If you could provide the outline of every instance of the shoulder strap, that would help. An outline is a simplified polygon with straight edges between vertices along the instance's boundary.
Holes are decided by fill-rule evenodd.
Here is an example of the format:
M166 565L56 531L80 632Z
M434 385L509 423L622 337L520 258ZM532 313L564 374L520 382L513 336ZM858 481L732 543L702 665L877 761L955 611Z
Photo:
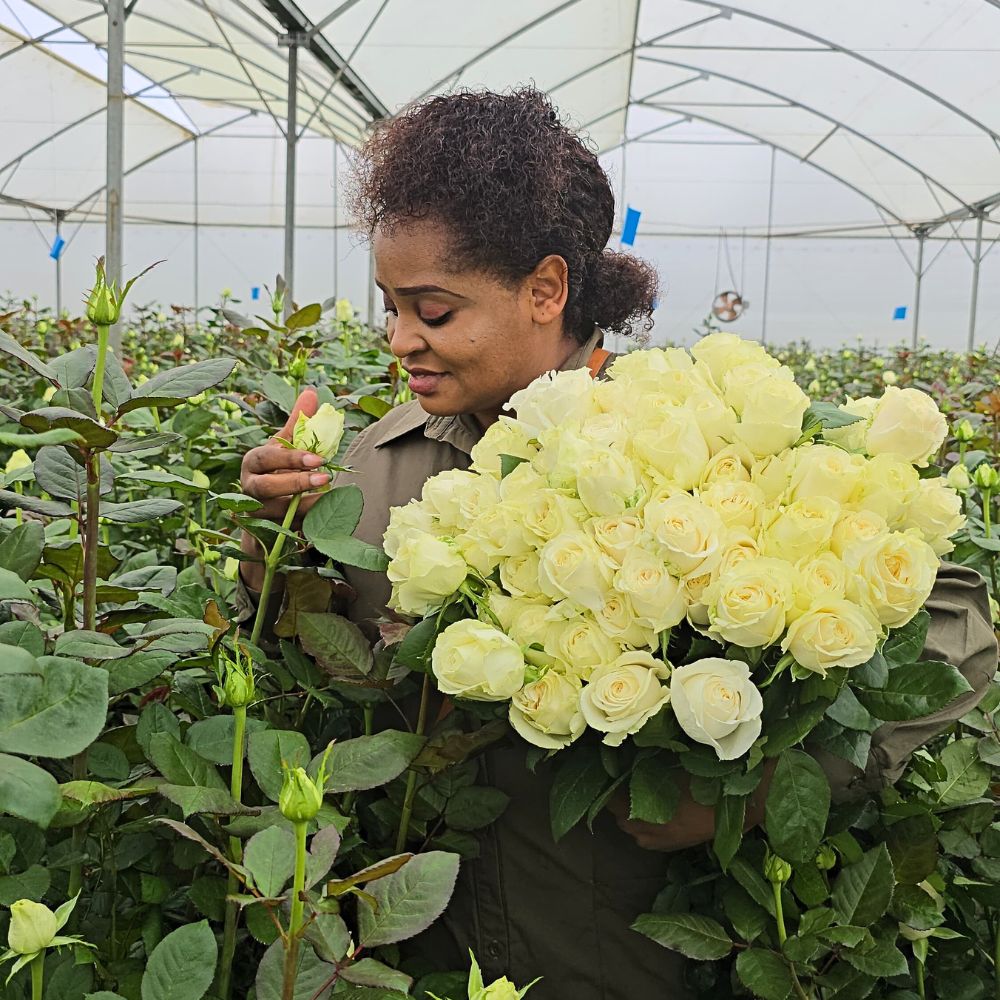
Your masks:
M587 363L587 367L590 372L592 378L596 378L604 364L611 355L611 352L602 348L595 348Z

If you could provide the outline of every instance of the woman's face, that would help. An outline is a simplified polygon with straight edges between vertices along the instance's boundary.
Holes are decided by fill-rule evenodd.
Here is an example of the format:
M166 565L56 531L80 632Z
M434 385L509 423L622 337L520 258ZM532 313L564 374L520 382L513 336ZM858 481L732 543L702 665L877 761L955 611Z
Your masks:
M494 421L511 395L545 372L560 367L579 345L563 334L562 316L567 290L567 268L561 257L545 257L532 274L513 287L480 272L460 270L450 258L447 233L441 225L424 220L396 226L391 232L377 231L373 241L376 283L383 293L391 351L410 374L410 387L426 411L435 415L472 414L485 426Z

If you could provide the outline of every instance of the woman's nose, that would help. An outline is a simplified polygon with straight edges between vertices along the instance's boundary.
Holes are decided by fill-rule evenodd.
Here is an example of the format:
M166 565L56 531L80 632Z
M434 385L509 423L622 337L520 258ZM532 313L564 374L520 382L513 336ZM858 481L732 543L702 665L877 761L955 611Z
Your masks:
M396 316L390 315L387 330L390 348L393 354L400 359L418 353L425 348L426 344L421 334L418 323L404 316Z

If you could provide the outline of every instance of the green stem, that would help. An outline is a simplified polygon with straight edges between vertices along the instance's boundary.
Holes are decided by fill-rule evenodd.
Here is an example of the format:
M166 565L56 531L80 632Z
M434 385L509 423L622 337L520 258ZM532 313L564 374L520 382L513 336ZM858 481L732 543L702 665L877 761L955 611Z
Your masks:
M296 853L291 902L289 931L285 955L282 1000L294 1000L300 934L303 920L304 904L302 898L305 882L307 822L295 822Z
M218 972L219 994L223 1000L229 1000L231 993L233 960L234 960L240 906L234 902L227 902L225 915L223 944ZM233 708L234 732L232 751L232 768L230 789L232 798L238 803L242 804L242 786L245 752L246 706ZM229 837L229 851L231 860L237 864L242 860L242 845L239 837ZM228 874L227 896L232 896L238 890L238 881L231 870Z
M776 919L779 944L783 945L787 939L787 934L783 915L782 894L782 885L777 882L772 882L772 889L775 907L775 917Z
M402 853L408 838L409 827L411 819L416 788L417 772L411 768L407 777L407 783L395 848L397 854ZM417 736L422 736L425 731L430 688L430 676L425 674L423 680L416 732Z
M998 915L997 920L994 939L994 973L995 995L998 1000L1000 1000L1000 915Z
M920 1000L926 1000L925 970L924 963L917 958L915 961L916 969L916 980L917 992Z
M92 394L95 410L100 420L103 399L103 385L109 341L110 327L98 324L98 350L93 381Z
M259 603L250 640L253 645L258 644L263 625L275 573L286 538L285 533L279 533L267 557L265 564L265 574L259 598ZM289 530L297 511L302 494L297 494L292 499L281 526L284 531Z
M991 519L991 514L992 494L990 490L985 490L982 494L983 503L984 533L986 538L992 538Z
M31 971L32 993L32 1000L43 1000L44 963L45 953L43 950L30 964Z
M15 510L15 520L17 525L21 525L23 521L23 513L21 508L17 507ZM23 496L23 483L18 482L14 484L14 491L19 496Z

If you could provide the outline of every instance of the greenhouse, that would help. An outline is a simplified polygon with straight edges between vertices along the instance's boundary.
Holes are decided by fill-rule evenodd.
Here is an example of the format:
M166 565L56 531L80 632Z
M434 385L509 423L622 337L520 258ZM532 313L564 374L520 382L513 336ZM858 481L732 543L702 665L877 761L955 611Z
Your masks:
M0 0L0 1000L973 1000L1000 999L1000 253L1000 0L506 0Z
M296 291L314 299L336 294L368 308L368 251L353 236L343 193L354 149L370 123L425 95L463 86L500 88L533 80L591 140L614 179L619 206L618 236L628 206L641 213L634 249L656 262L666 285L657 314L658 339L684 342L706 316L717 293L734 290L748 311L738 328L778 344L805 337L828 345L857 337L883 346L917 336L946 348L989 339L1000 309L994 244L1000 179L998 80L994 46L1000 12L990 0L826 4L781 0L727 5L691 0L649 3L588 0L507 3L499 10L445 2L263 3L125 2L120 32L110 33L104 4L85 0L6 0L0 11L4 141L0 177L4 284L57 303L57 269L74 288L103 248L107 189L119 193L124 261L133 268L166 256L145 294L165 302L211 304L223 287L246 299L294 261ZM122 61L120 123L110 131L105 95L110 55L118 45ZM66 242L58 265L48 256L58 238Z

